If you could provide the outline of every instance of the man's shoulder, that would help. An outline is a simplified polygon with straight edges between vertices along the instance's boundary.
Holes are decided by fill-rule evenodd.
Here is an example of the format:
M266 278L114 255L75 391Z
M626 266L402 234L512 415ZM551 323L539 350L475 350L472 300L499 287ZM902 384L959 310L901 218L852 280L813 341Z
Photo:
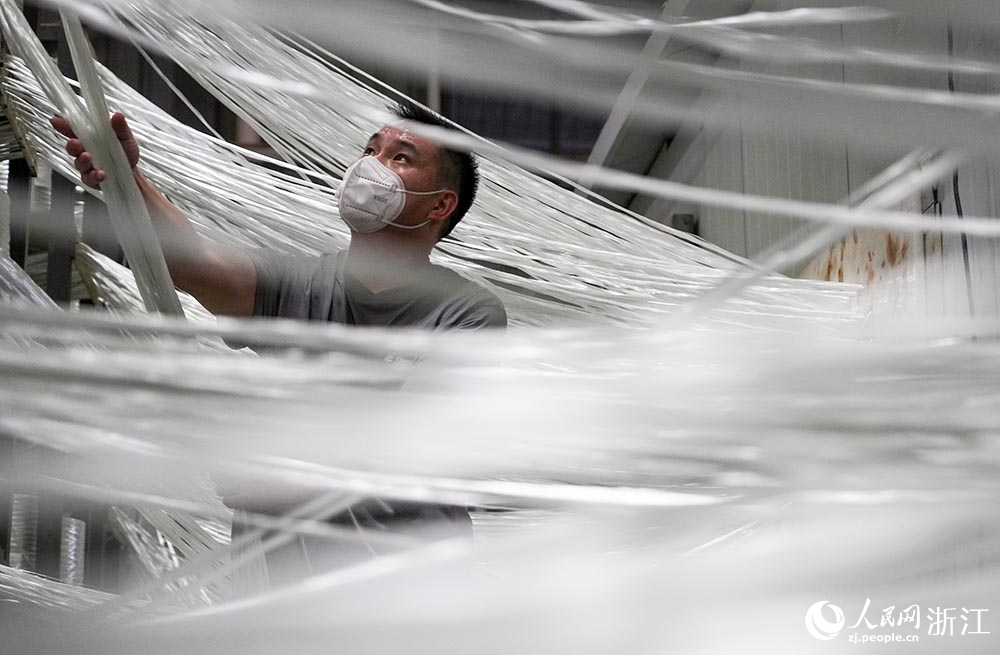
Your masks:
M439 289L457 297L479 300L488 304L502 305L500 298L483 284L467 277L448 267L439 265L432 265L432 281Z
M321 272L328 273L336 271L344 251L340 250L318 254L298 253L292 253L271 247L262 247L246 250L259 276L266 274L286 274L293 272L312 274Z
M475 328L480 327L504 327L508 324L506 310L502 301L496 294L481 283L468 278L445 266L435 265L433 277L439 293L445 296L445 304L447 305L446 320L449 324L441 327Z

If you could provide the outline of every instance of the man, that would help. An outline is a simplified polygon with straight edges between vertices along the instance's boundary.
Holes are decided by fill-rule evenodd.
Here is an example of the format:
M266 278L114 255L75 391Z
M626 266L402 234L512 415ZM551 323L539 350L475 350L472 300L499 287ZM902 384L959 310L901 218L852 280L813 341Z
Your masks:
M347 171L337 198L341 216L352 230L348 250L313 258L291 257L263 250L248 252L203 240L180 210L166 199L141 173L139 148L123 114L115 114L110 121L125 151L163 246L167 264L175 285L196 297L206 308L218 315L283 317L325 321L361 326L417 326L433 329L461 329L506 326L506 313L500 300L486 289L428 260L435 243L453 230L474 201L478 183L477 163L471 154L448 150L395 124L387 125L371 136L360 158ZM389 532L469 533L469 518L465 508L369 500L332 519L335 524ZM243 485L225 484L218 490L233 509L282 513L309 497L296 491L250 491ZM324 544L301 539L269 557L272 579L292 579L331 552ZM64 118L52 118L53 127L69 139L66 146L83 183L97 188L107 175L93 166L93 160ZM402 119L449 127L434 115L411 105L401 105L395 112ZM340 552L332 554L330 565L344 564L377 549L338 545Z

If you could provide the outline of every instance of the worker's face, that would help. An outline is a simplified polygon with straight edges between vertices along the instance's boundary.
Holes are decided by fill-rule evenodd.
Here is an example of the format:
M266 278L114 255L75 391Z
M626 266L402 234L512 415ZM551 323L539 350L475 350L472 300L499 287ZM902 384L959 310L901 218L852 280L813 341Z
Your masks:
M402 179L405 189L409 191L435 191L442 188L439 178L439 159L441 155L439 146L432 141L388 124L372 136L363 151L363 155L375 157L384 165L396 173ZM395 222L404 225L415 225L434 217L444 194L422 195L408 195L403 211ZM445 193L454 194L453 190Z

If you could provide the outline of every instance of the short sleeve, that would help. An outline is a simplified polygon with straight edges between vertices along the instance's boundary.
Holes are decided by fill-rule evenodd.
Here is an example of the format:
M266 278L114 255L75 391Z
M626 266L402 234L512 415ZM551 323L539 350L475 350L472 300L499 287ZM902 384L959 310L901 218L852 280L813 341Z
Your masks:
M506 328L508 324L507 314L503 303L490 293L487 297L467 306L452 319L447 326L442 326L448 329L467 329Z

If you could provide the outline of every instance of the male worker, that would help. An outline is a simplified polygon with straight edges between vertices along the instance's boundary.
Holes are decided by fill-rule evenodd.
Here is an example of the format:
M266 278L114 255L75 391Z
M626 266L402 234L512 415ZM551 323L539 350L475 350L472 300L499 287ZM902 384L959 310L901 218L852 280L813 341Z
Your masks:
M479 184L474 155L446 149L395 124L387 125L371 136L360 158L347 169L338 197L340 215L351 229L349 249L315 258L293 257L263 250L249 252L201 239L185 216L148 181L139 169L139 146L122 114L115 114L110 121L125 151L163 246L167 265L176 285L196 297L208 310L220 315L285 317L335 322L360 326L417 326L433 329L505 327L506 315L502 302L485 288L429 261L429 255L437 241L450 233L472 204ZM469 533L469 518L466 509L447 506L369 500L332 519L335 524L388 532L436 529L438 534ZM249 489L245 486L228 484L219 489L229 507L252 511L280 513L309 497L297 492ZM293 578L332 552L321 543L302 538L267 559L273 581ZM97 188L107 175L93 166L93 160L64 118L55 117L52 126L69 139L66 146L84 183ZM395 111L400 118L448 128L436 115L411 105L402 105ZM329 565L342 564L355 558L359 550L340 544Z

